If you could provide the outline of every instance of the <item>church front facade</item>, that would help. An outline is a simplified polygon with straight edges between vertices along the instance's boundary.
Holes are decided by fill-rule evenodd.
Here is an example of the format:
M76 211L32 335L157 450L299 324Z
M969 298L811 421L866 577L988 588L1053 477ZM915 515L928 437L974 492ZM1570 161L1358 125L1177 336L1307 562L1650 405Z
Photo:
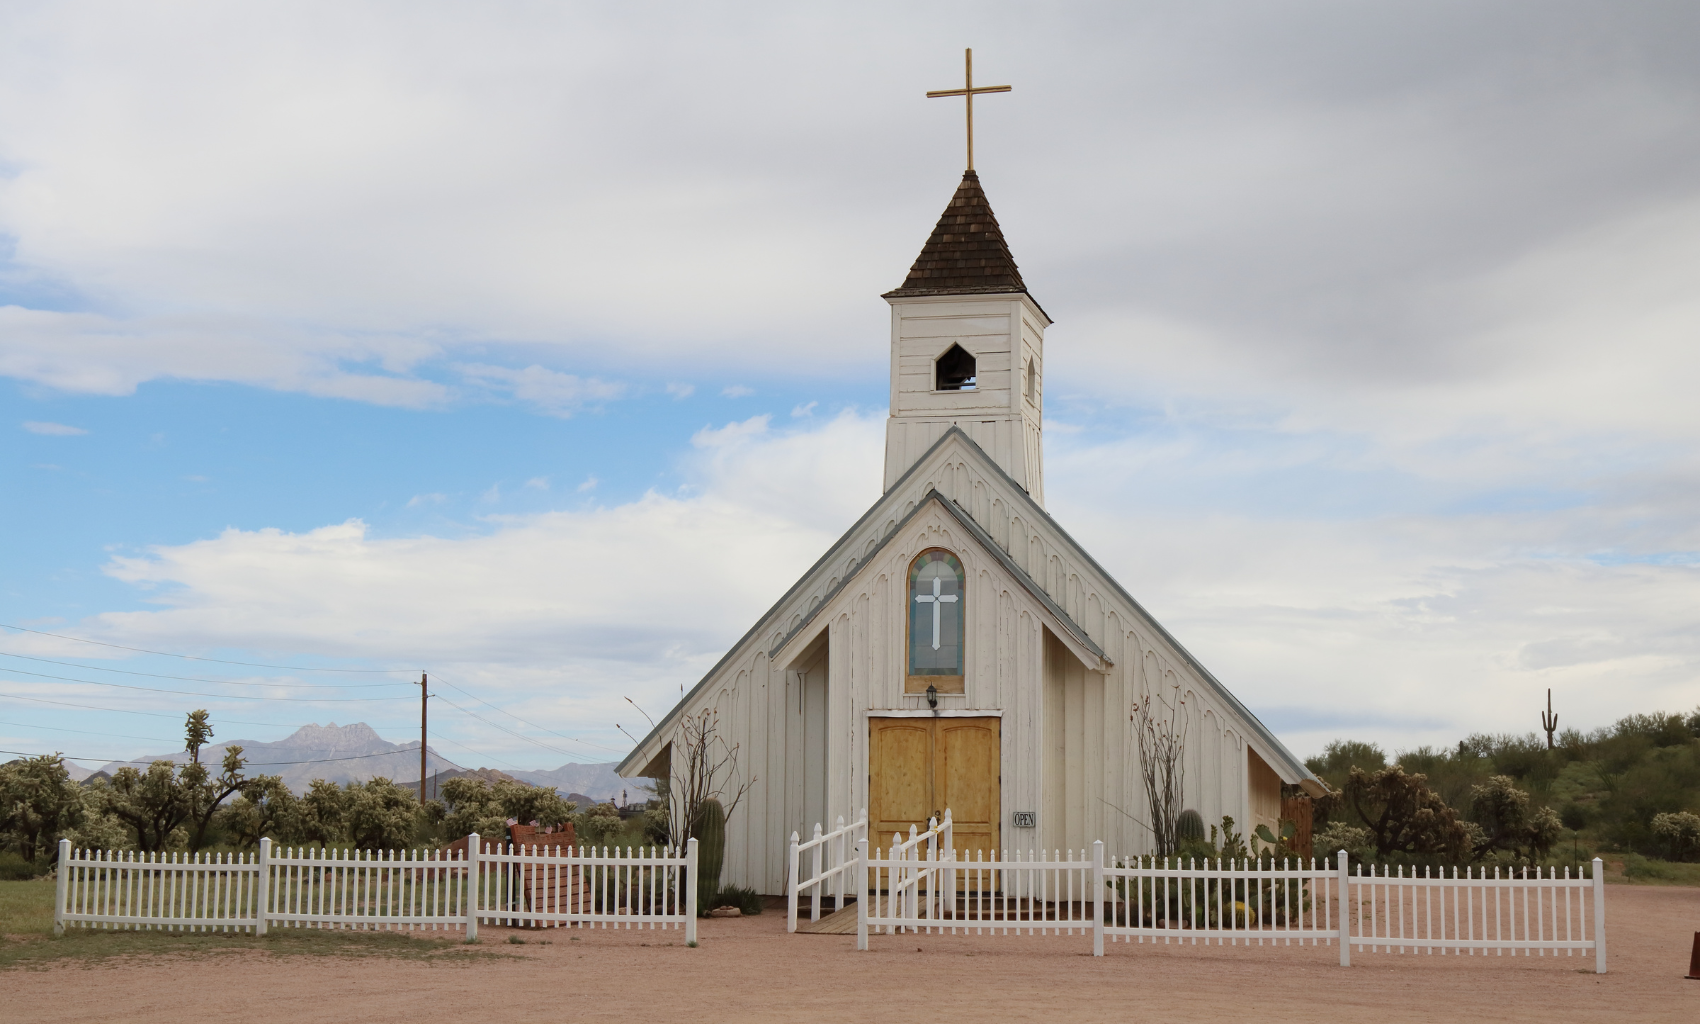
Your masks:
M884 296L892 308L892 383L884 494L620 763L621 776L666 777L684 716L713 710L721 740L737 747L738 783L751 786L729 821L722 882L782 892L788 838L868 813L876 846L950 808L958 850L1082 850L1099 838L1112 856L1149 852L1153 847L1134 731L1134 709L1143 701L1179 702L1187 731L1183 801L1210 821L1231 815L1246 828L1277 823L1283 786L1322 791L1306 768L1044 511L1042 467L1043 342L1050 320L1025 287L974 172L968 172L902 287Z

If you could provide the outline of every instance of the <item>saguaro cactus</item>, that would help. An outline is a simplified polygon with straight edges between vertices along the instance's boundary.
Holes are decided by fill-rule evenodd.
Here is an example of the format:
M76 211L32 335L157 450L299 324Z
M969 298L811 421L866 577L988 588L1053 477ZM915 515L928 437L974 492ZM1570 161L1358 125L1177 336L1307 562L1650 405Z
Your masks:
M703 801L698 808L692 831L698 842L699 900L706 904L718 894L720 878L724 858L726 814L718 799L710 798Z
M1547 692L1547 709L1542 714L1542 723L1547 736L1549 751L1555 748L1554 735L1558 718L1552 710L1551 695L1550 687Z

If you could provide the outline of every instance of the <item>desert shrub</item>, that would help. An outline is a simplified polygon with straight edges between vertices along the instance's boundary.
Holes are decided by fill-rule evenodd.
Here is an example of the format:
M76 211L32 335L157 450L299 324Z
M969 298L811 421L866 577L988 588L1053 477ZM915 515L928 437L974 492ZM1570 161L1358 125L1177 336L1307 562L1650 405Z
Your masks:
M1385 752L1377 745L1365 742L1348 740L1335 740L1326 745L1322 754L1305 760L1307 767L1316 775L1327 780L1337 789L1342 784L1354 767L1369 771L1379 770L1387 765Z
M232 844L244 848L256 848L261 838L270 837L276 842L293 838L293 827L300 810L300 801L278 776L262 775L246 781L237 797L220 814L218 823Z
M51 867L45 862L38 863L26 860L14 850L8 849L0 852L0 881L27 881L38 877Z
M1643 736L1656 747L1662 748L1687 744L1698 734L1691 724L1691 717L1673 713L1656 712L1649 714L1638 714L1627 716L1616 723L1615 730L1621 736Z
M1673 813L1661 813L1654 816L1650 823L1650 831L1664 846L1669 859L1675 861L1688 861L1700 853L1700 816L1685 811Z
M43 755L0 764L0 842L31 864L44 857L51 858L60 838L83 821L85 806L81 788L71 781L59 755Z
M1636 879L1660 880L1674 878L1674 873L1668 863L1655 859L1648 858L1639 854L1631 853L1625 856L1624 864L1626 877Z
M741 914L747 916L758 915L763 912L764 900L754 889L736 886L724 886L707 903L707 909L711 910L716 908L730 906L739 908Z
M442 822L443 833L455 839L476 831L483 839L506 842L508 821L535 823L541 826L556 827L572 819L576 805L562 798L553 788L529 786L510 779L499 779L494 786L483 779L469 776L448 780L441 789L446 809ZM579 835L581 840L585 837L581 828Z
M310 784L307 792L299 799L293 816L283 826L286 842L330 846L341 844L345 839L349 800L347 792L335 783L322 779L314 779Z
M605 845L624 832L624 823L617 808L611 803L606 802L594 805L586 811L574 816L574 824L581 841L587 845L596 846Z
M106 807L105 792L106 783L103 779L81 789L84 812L81 822L62 836L70 841L75 849L121 851L132 846L132 836L130 828Z
M1563 826L1574 831L1579 831L1587 827L1589 820L1588 809L1582 805L1573 801L1564 806L1560 812L1560 819Z
M345 820L348 839L355 848L366 850L391 850L412 846L421 812L414 794L385 778L378 777L364 783L349 783L346 788Z
M1355 860L1363 860L1373 849L1372 838L1368 829L1349 825L1335 820L1320 831L1313 833L1313 851L1317 858L1334 858L1338 851L1344 850Z

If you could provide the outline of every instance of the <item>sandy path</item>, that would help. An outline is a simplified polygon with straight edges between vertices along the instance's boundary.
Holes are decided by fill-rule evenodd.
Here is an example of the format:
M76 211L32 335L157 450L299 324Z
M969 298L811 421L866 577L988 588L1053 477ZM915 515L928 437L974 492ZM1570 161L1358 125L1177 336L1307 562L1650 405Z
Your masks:
M1700 1022L1700 981L1684 981L1693 934L1700 929L1700 889L1612 886L1607 895L1611 974L1594 976L1591 958L1466 958L1356 953L1352 969L1339 968L1335 948L1111 945L1104 959L1090 957L1090 937L875 936L869 954L854 951L854 936L787 936L781 914L702 922L702 948L683 948L679 932L580 932L576 943L557 931L554 945L505 945L506 929L484 928L485 948L516 953L520 959L454 965L398 960L231 954L193 960L167 958L0 973L0 1018L25 1024L119 1020L135 1023L238 1020L406 1022L498 1019L505 1022L674 1020L743 1021L843 1020L888 1015L927 1021L1316 1021L1390 1022L1403 1021L1663 1021Z

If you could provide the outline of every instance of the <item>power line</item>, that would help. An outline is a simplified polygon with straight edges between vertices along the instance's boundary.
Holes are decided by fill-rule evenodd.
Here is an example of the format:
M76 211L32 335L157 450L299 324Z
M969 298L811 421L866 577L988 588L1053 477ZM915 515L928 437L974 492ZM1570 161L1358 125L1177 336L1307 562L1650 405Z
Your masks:
M139 653L178 658L186 660L251 667L269 668L294 671L337 673L389 673L399 671L414 671L410 669L374 669L320 668L234 661L150 650L90 640L85 638L47 632L9 624L0 623L0 627L44 636Z
M444 697L437 695L440 700L459 711L489 726L514 737L555 752L570 758L578 755L560 749L492 722L475 713L456 704Z
M150 692L207 697L224 700L272 701L321 703L328 702L375 702L411 700L411 697L336 698L311 698L269 697L220 694L147 687L39 673L18 669L6 669L9 673L56 680Z
M615 753L621 753L616 748L609 748L593 742L559 733L523 719L485 700L457 685L447 682L440 673L436 673L437 679L474 700L527 726L550 734L569 741Z
M31 724L0 722L0 726L31 730L31 731L42 730L72 733L84 735L131 739L149 743L166 743L175 741L162 739L155 737L144 737L125 734L112 734L101 732L53 727Z
M182 719L180 714L121 709L87 705L12 694L0 693L0 699L11 699L88 710L177 719ZM222 724L235 724L268 727L276 727L277 723L273 722L263 723L224 719Z
M100 672L108 672L153 678L201 682L230 685L269 686L285 686L301 688L333 688L337 689L408 685L413 683L400 681L361 684L357 683L327 684L268 682L249 680L235 680L150 673L101 666L76 663L0 651L0 657L9 657Z
M413 753L411 747L396 750L362 755L353 755L338 757L277 762L245 762L244 767L267 767L336 762ZM5 753L28 757L55 756L70 760L128 764L153 763L166 758L138 759L127 759L93 756L63 754L49 755L12 750L0 749L0 753ZM439 754L439 758L459 770L466 769Z

